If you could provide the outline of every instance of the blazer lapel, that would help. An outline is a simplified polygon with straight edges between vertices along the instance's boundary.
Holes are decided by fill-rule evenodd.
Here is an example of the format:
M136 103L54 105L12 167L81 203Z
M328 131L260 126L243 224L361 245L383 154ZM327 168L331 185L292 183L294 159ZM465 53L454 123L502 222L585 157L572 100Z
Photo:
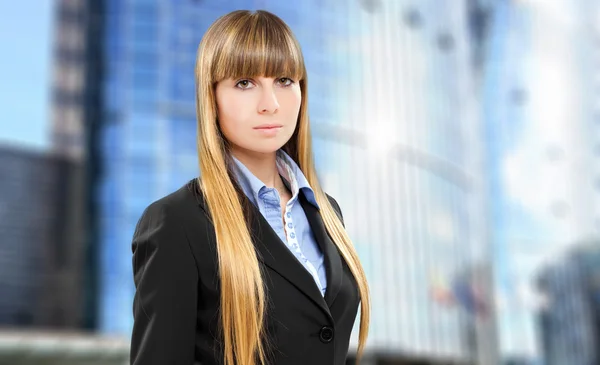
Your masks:
M330 315L329 309L320 291L313 278L310 274L291 252L285 244L279 237L257 208L253 205L249 204L252 208L252 216L251 233L258 252L259 260L285 278L292 284L300 290L325 312Z
M303 193L300 193L300 202L311 227L313 234L323 253L326 269L327 283L327 287L325 295L325 300L328 307L331 307L342 285L343 271L341 257L336 247L326 230L318 209L307 201Z

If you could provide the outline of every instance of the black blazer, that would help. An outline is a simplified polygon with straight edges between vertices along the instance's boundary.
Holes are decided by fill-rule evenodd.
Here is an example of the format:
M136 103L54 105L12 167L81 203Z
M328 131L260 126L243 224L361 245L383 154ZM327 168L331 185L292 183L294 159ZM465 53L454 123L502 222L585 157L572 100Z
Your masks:
M193 179L177 191L150 204L143 213L135 229L132 243L134 280L136 288L133 304L134 323L131 341L130 363L138 365L162 365L223 364L222 342L217 330L220 300L215 233L203 198L198 189L197 181ZM300 201L316 239L324 254L327 279L327 289L324 298L312 277L279 238L259 211L253 204L251 231L263 271L268 297L268 306L265 323L272 353L269 357L269 364L286 365L345 365L350 335L356 318L360 298L357 285L348 267L327 233L317 208L310 204L300 192ZM341 212L336 201L328 195L341 220Z

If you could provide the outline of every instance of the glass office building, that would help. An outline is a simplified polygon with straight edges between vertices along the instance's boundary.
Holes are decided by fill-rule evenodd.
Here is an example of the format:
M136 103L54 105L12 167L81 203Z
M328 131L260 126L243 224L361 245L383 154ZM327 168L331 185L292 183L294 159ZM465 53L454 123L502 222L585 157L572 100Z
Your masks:
M30 330L35 328L58 329L64 330L81 328L84 323L84 289L82 280L84 268L84 228L81 205L77 204L82 198L81 164L59 155L42 153L3 144L0 148L0 170L3 176L0 180L0 274L0 329L26 328Z
M600 240L590 243L578 245L560 259L541 270L537 278L537 284L540 289L547 297L548 301L537 317L537 323L540 333L541 352L546 365L570 364L574 365L597 364L600 360L600 354L597 347L600 333Z
M328 190L341 204L349 232L363 260L370 282L374 305L369 343L371 351L392 356L447 361L493 363L495 355L494 318L475 313L470 306L448 306L435 300L431 292L432 283L440 279L449 283L467 279L469 286L487 287L484 297L493 312L490 267L490 246L487 238L483 175L485 164L483 153L484 134L477 107L480 54L483 40L474 23L480 22L482 13L492 9L481 2L397 1L358 1L338 5L340 18L346 19L341 39L331 48L335 53L337 78L335 94L340 95L333 118L315 125L315 140L327 148L327 168L320 172Z

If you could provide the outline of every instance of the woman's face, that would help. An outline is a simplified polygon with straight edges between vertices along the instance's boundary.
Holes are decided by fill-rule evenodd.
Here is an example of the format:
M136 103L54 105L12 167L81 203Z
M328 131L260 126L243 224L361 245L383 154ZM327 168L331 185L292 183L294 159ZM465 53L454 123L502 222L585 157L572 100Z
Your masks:
M291 137L296 127L301 101L301 92L298 80L283 77L279 78L255 77L256 78L228 79L218 82L216 88L216 96L219 124L222 132L231 145L232 152L246 154L259 153L266 154L275 152L285 144Z

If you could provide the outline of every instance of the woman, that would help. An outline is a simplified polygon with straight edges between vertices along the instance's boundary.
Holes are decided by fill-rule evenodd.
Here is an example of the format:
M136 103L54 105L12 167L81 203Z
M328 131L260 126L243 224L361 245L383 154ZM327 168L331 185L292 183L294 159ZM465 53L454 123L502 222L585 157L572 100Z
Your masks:
M208 29L199 46L196 66L198 151L201 176L146 208L136 227L132 244L134 277L136 288L133 308L134 322L131 346L131 364L210 364L241 365L268 364L345 364L349 340L360 302L361 314L358 355L362 355L368 331L370 305L367 282L357 255L342 223L342 214L336 201L324 193L319 185L313 162L307 106L307 74L299 45L286 23L267 11L235 11L220 18Z

